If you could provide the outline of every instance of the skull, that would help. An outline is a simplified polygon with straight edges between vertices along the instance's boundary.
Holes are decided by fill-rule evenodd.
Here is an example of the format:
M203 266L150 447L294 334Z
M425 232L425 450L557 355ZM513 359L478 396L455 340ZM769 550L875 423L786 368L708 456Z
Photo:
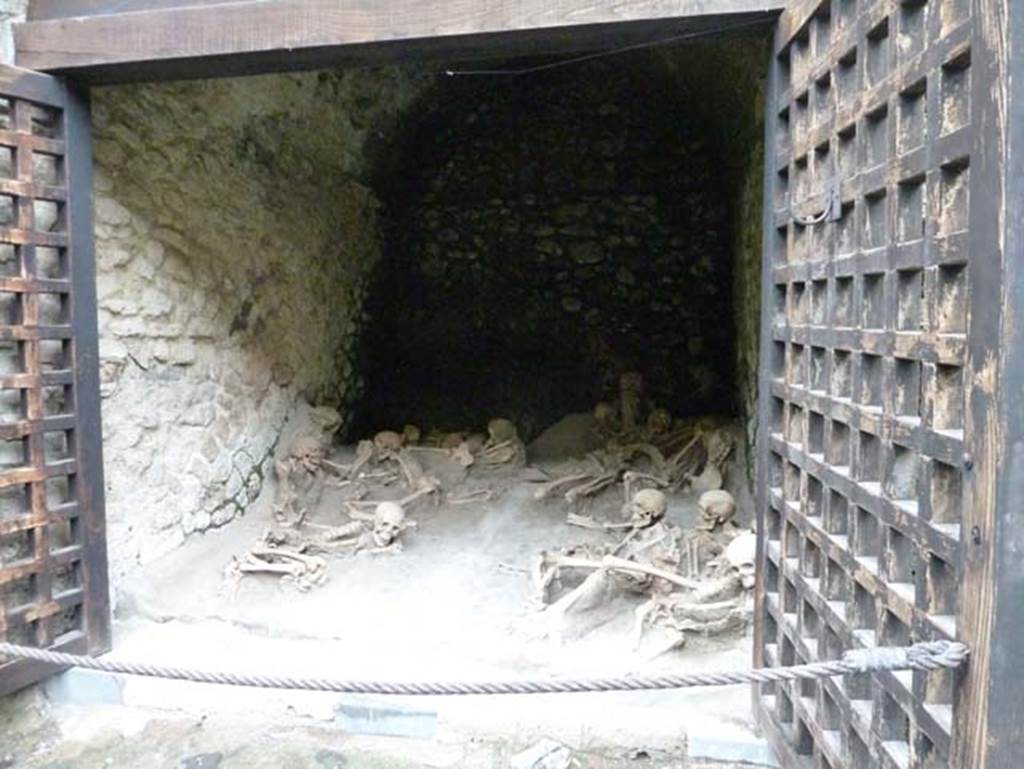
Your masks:
M387 547L393 544L400 536L405 527L405 511L397 502L381 502L375 509L372 536L374 543L379 547Z
M718 489L704 492L698 500L698 508L701 518L698 528L703 530L710 531L728 522L734 517L736 510L736 504L732 495L726 491Z
M311 472L315 472L319 467L320 462L325 453L323 444L319 438L311 435L302 435L291 444L289 455L300 463Z
M402 435L392 431L380 431L373 438L373 444L378 457L388 458L396 455L401 450L403 443Z
M402 436L402 441L404 445L416 445L420 442L422 435L420 430L416 425L408 424L403 427Z
M654 436L662 435L668 432L672 426L672 418L670 413L664 409L658 408L651 411L647 419L647 431L649 435Z
M660 491L656 489L644 489L635 493L631 501L625 505L623 512L630 517L630 522L634 527L641 528L649 527L662 519L666 515L668 502L666 496Z
M724 557L731 575L736 576L744 589L751 589L755 586L756 574L756 535L752 533L745 533L736 537L725 549Z
M494 444L517 440L518 436L517 428L513 422L507 419L501 418L497 418L490 421L487 428L491 443Z

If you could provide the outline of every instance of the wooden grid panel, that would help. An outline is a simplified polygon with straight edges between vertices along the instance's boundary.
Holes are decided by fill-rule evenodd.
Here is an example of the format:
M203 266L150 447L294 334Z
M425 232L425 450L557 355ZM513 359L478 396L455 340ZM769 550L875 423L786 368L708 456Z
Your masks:
M768 667L838 658L845 650L957 637L965 455L965 372L969 316L967 227L970 150L971 21L969 0L830 0L820 4L801 27L777 45L775 101L768 118L775 120L767 258L765 298L770 326L762 394L762 565L759 589L759 661ZM788 765L827 768L935 769L948 766L955 706L953 673L886 674L761 687L758 713ZM828 191L837 181L841 206L839 220L813 224Z
M67 209L68 193L64 112L60 109L16 97L0 99L0 638L16 643L67 648L79 645L85 634L83 606L86 594L82 573L84 547L79 501L74 333L72 329L72 287ZM0 665L0 680L13 664Z

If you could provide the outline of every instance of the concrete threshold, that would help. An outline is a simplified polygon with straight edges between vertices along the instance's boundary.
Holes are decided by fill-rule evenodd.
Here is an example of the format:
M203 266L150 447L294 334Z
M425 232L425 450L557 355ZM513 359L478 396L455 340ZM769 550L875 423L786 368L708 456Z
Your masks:
M392 737L429 742L454 743L492 738L515 738L518 742L552 738L576 750L615 749L668 751L695 761L726 762L775 769L779 766L766 741L742 729L716 729L694 717L693 706L672 707L673 693L660 693L663 703L644 702L636 693L465 697L388 697L253 689L134 677L73 668L48 680L44 685L45 696L57 707L119 706L154 715L169 713L233 715L277 720L296 717L319 723L332 722L343 734Z

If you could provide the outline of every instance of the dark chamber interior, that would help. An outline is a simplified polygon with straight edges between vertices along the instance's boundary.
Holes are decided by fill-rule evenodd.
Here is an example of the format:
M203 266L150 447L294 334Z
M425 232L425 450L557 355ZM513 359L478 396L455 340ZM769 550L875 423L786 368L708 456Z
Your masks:
M463 76L446 78L413 109L378 162L375 185L383 203L385 256L376 276L367 309L371 318L362 355L368 383L357 431L412 424L427 428L462 429L479 427L496 415L512 418L527 439L568 413L586 411L615 390L621 372L641 371L650 401L677 416L737 413L734 255L739 247L736 206L750 150L751 118L757 103L756 81L736 77L725 95L714 93L717 66L762 68L759 45L736 44L649 51L565 66L520 76Z

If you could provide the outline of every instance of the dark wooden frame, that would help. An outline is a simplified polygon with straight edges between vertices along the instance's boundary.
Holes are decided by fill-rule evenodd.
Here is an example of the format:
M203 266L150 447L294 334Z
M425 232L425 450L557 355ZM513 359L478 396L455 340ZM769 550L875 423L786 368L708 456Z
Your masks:
M16 348L22 372L0 376L0 389L20 395L16 412L6 414L0 437L14 445L21 444L22 464L0 471L0 487L25 490L19 501L9 495L0 525L0 539L32 538L32 557L0 566L0 581L9 597L11 584L31 585L32 600L24 604L0 603L0 634L62 651L98 653L110 648L110 615L105 530L93 228L93 194L90 115L87 94L52 77L4 66L0 71L0 96L9 102L11 127L0 136L0 144L12 149L14 180L3 182L3 192L12 197L16 219L12 227L0 230L0 243L13 244L18 274L0 279L0 290L11 297L15 310L0 329L0 339ZM9 661L0 665L0 694L17 690L53 672L52 667L29 661ZM61 207L54 230L41 231L34 215L38 199ZM35 130L33 115L42 107L55 115L56 136L48 139ZM34 162L39 152L50 158L58 178L45 184L34 180ZM59 318L43 318L41 309L43 295L59 298ZM47 390L61 390L59 414L48 413ZM57 458L48 455L47 436L58 436L63 453ZM64 498L55 500L47 483L63 479ZM54 248L45 276L39 255L40 248ZM43 355L42 345L60 346L58 356ZM60 527L68 540L58 547L55 527Z
M972 646L971 666L961 684L961 708L952 766L1015 769L1024 762L1024 680L1017 659L1024 622L1024 349L1024 168L1021 163L1024 139L1024 5L1018 0L972 0L975 17L971 63L976 77L971 115L976 128L971 196L972 251L971 290L990 301L976 301L968 343L971 369L976 382L968 406L970 426L977 438L970 457L973 503L965 527L965 565L961 591L966 598L962 610L964 640Z
M541 55L617 47L740 23L773 23L784 0L718 0L710 5L704 0L636 0L626 3L606 3L599 0L451 0L443 4L406 0L339 2L335 0L37 0L29 8L28 22L15 27L18 65L96 83L249 74L364 63L386 63L405 58L450 62Z
M789 89L780 84L781 62L773 55L770 70L766 132L764 292L757 493L760 528L755 661L770 665L835 655L866 640L853 629L857 590L879 608L874 628L888 611L907 623L911 641L954 635L972 646L972 662L945 697L949 711L923 706L926 692L941 689L923 674L902 681L890 674L877 676L854 698L843 681L755 691L755 711L786 766L851 767L897 766L1008 769L1019 765L1024 733L1021 677L1015 662L1016 636L1024 625L1024 449L1024 335L1018 318L1024 317L1024 181L1010 165L1024 147L1022 61L1011 62L1010 52L1024 50L1024 7L1012 0L977 0L945 8L972 14L959 29L928 37L932 59L901 63L890 45L890 78L861 92L864 103L855 111L839 109L791 148L779 136L779 107L796 111L805 84L812 100L825 70L813 63L807 80ZM860 140L864 118L883 114L889 122L882 168L867 171L858 164L840 180L843 203L867 206L864 193L883 192L888 204L886 240L843 266L858 299L865 295L865 274L879 274L887 308L899 300L899 268L960 269L967 286L969 321L962 335L906 334L911 343L863 329L861 303L855 299L856 321L816 328L795 304L811 301L813 282L838 277L826 264L779 264L776 234L792 217L818 213L827 180L812 176L811 195L792 194L794 163L853 124ZM894 411L895 360L883 371L888 387L878 415L857 403L864 375L855 369L862 353L886 362L897 356L962 368L962 435L931 428L932 401L917 426L888 418ZM860 2L805 0L793 4L779 20L774 54L816 36L821 14L859 5L855 27L822 53L835 63L856 45L859 66L876 31L892 40L921 8L938 16L940 0ZM928 197L921 259L899 236L900 198L918 183L931 192L932 173L960 173L969 168L969 198L964 231L938 238L938 218L947 202ZM884 482L894 463L891 445L909 447L922 471L914 493L921 505L894 504L880 485L859 481L857 429L878 432L885 453L877 478ZM814 390L813 348L849 350L852 404L836 402L830 381L820 395ZM897 531L904 554L895 554L883 535L875 569L851 551L859 545L852 515L859 505L872 512L882 532ZM933 525L934 463L956 471L960 485L958 529ZM903 119L904 99L928 104L924 156L901 148L893 119ZM931 616L933 558L956 567L955 583L946 584L942 613L955 609L956 625ZM847 424L850 471L838 471L828 456L832 420ZM970 124L948 133L938 129L951 94L962 99L970 99ZM847 500L845 534L830 533L832 492ZM801 486L788 489L772 463L794 467ZM923 301L938 307L942 284L922 282ZM820 414L824 456L815 455L812 415ZM945 83L969 68L968 86L957 94ZM917 584L892 584L893 563ZM908 742L888 729L906 718ZM823 496L823 518L817 518L811 487ZM791 435L787 421L795 407L799 429ZM846 733L857 732L861 744L852 749ZM839 566L839 585L831 583L833 563ZM853 700L873 705L869 717ZM900 328L890 315L882 327ZM810 635L805 610L815 619Z

